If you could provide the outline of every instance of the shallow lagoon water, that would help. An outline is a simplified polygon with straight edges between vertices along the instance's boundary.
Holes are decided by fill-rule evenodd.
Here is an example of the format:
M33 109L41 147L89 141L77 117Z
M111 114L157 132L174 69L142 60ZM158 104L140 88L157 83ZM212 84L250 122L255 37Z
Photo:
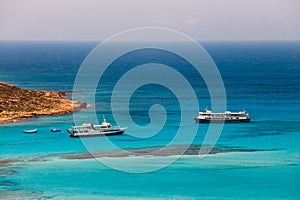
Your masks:
M232 198L236 199L247 198L255 198L260 197L264 199L281 198L297 199L300 196L296 193L299 182L297 175L300 169L297 165L299 161L299 155L293 155L286 159L286 152L262 152L258 153L234 153L210 155L204 159L200 159L196 156L185 156L181 158L173 164L166 168L152 173L134 174L130 174L110 169L93 159L83 160L64 160L56 159L47 161L26 163L18 173L11 176L10 181L17 184L13 186L17 188L16 193L21 191L32 192L34 197L37 190L42 196L57 199L61 199L68 198L72 199L92 197L97 198L119 198L130 199L134 197L151 199L162 198L184 198L190 199L205 198ZM144 167L151 167L149 163L143 166L135 166L131 165L132 159L140 159L138 158L112 158L125 165L133 168ZM164 161L164 157L156 157L157 165ZM151 164L156 163L152 161Z

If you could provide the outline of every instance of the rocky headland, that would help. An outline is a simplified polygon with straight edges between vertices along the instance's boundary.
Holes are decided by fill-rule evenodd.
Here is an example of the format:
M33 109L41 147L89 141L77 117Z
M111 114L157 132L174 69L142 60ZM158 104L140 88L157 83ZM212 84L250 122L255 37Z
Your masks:
M86 108L86 103L77 102L69 100L67 92L48 91L38 90L22 89L10 84L4 82L0 82L0 124L18 121L31 118L35 118L39 116L48 115L57 116L71 113Z

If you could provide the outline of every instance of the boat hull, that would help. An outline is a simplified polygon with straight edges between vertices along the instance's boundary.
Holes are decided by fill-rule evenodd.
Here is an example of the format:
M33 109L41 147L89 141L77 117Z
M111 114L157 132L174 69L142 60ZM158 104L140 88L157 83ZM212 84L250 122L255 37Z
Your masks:
M23 132L26 134L33 134L37 133L37 130L24 130Z
M126 131L124 130L114 131L108 132L96 131L84 133L78 133L70 132L68 129L67 131L69 132L69 136L72 137L86 137L103 136L110 136L121 135Z
M51 132L61 132L61 130L59 129L50 129Z
M204 119L194 118L195 122L198 123L239 123L250 122L250 118L246 119Z

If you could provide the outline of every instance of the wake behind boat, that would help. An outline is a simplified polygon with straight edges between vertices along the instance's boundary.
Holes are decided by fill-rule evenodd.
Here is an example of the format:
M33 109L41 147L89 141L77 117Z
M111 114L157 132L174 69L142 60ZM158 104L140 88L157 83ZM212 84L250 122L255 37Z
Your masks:
M211 111L207 109L206 108L203 112L199 112L199 116L195 117L194 118L195 122L198 123L221 123L226 122L224 123L243 122L250 122L250 118L248 113L246 111L234 112L227 111L223 113L214 113Z
M81 126L72 126L71 128L67 129L68 134L69 132L70 137L80 137L99 136L103 136L120 135L124 133L127 128L122 128L118 126L116 126L112 127L110 123L106 122L106 121L105 117L101 125L85 124L84 124Z

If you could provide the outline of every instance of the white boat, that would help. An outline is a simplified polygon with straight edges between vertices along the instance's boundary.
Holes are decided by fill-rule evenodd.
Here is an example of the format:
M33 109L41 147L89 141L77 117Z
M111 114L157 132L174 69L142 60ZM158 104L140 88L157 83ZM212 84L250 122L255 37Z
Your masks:
M37 133L38 130L37 129L34 129L30 130L24 130L23 132L27 134L30 134Z
M72 126L71 128L67 129L68 134L69 132L70 137L80 137L99 136L103 136L120 135L124 133L127 128L122 128L118 126L114 126L114 128L110 123L106 122L106 121L105 117L101 125L85 124L84 124L81 126Z
M251 118L250 120L249 114L245 111L233 112L227 111L223 113L214 113L211 111L207 109L206 108L203 112L199 112L199 115L196 117L194 117L195 122L198 123L221 123L225 122L226 123L231 122L229 123L238 122L250 122Z
M61 130L59 129L54 128L50 128L50 131L53 132L61 132Z

